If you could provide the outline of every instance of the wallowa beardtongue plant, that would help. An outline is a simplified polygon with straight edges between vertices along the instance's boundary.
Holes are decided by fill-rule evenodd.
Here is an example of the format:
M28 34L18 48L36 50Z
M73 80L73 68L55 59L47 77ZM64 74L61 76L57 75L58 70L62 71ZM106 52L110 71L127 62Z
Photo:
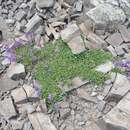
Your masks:
M16 54L14 52L15 49L23 45L27 44L31 45L33 42L34 44L34 34L30 32L27 33L24 34L24 35L27 40L24 40L20 38L16 38L16 40L14 42L6 44L3 44L3 46L1 46L1 52L3 52L2 56L5 58L3 59L9 62L9 63L12 62L16 62ZM36 46L40 47L39 48L43 47L40 43L40 39L37 39L35 42L36 42Z

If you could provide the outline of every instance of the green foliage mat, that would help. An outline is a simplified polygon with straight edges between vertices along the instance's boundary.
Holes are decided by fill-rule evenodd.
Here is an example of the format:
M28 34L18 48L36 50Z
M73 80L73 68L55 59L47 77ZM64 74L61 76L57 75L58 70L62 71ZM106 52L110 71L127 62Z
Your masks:
M21 62L27 66L33 66L33 69L35 78L41 83L42 87L42 96L47 99L48 95L48 94L52 94L54 96L55 100L59 99L62 93L62 90L58 87L58 83L69 84L71 80L72 79L77 76L79 76L83 79L85 79L89 80L94 83L98 84L102 84L104 81L108 76L108 74L105 74L95 71L95 67L107 61L108 60L112 60L112 55L109 53L99 49L87 50L84 52L78 55L74 55L69 48L66 43L59 39L53 44L50 43L45 45L45 47L40 50L30 50L30 46L24 46L16 49L16 52L19 57L23 57L21 58L23 59L17 58L23 61ZM35 64L33 65L32 60L32 57L37 57L37 62L33 63Z

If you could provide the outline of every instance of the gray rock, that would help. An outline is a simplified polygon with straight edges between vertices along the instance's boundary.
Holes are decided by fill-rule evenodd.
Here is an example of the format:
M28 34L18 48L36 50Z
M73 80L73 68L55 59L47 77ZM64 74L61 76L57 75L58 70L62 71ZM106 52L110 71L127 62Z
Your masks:
M130 13L129 15L130 9L130 1L128 0L119 0L120 7L123 9L127 17L130 19Z
M35 130L56 130L56 127L52 124L50 119L49 116L43 113L37 113L39 112L35 113L37 112L30 114L28 114L28 117L32 125Z
M42 19L43 18L39 17L36 13L29 21L25 26L26 26L26 30L24 31L29 32L35 32L36 29L41 25Z
M120 98L124 96L130 89L129 84L130 86L130 81L128 80L126 76L119 74L117 74L117 76L113 86L110 93L112 94L110 95L117 96L115 97Z
M110 112L103 117L104 121L105 121L106 129L111 130L130 130L130 123L129 125L130 117L130 104L129 106L130 102L130 93L128 93L118 104L118 105L113 108Z
M5 75L4 77L0 79L0 90L4 92L11 90L17 87L18 86L18 82L10 79L11 78L7 78Z
M16 80L21 78L25 78L25 69L24 65L23 65L19 63L13 63L15 64L11 64L8 69L7 72L7 76L12 79Z
M107 48L111 53L114 57L118 55L117 54L114 48L112 47L114 46L109 45Z
M101 130L97 124L93 122L87 127L87 130Z
M54 0L47 0L49 1L45 0L36 0L36 3L39 8L46 8L53 7L54 3Z
M70 110L71 112L70 108L66 108L64 109L60 109L60 116L62 119L66 119L70 114Z
M15 119L11 119L10 121L11 127L12 125L13 130L21 130L23 126L24 122L24 120L20 121Z
M101 113L104 109L106 104L106 102L102 100L103 101L99 101L97 104L97 108Z
M18 103L23 103L27 102L27 97L25 92L23 88L21 86L20 88L14 89L11 93L12 96L14 100L14 102L20 104Z
M33 130L32 126L30 121L28 121L24 123L23 130Z
M84 42L80 35L78 36L77 36L67 43L71 50L73 54L80 54L80 53L85 51L86 50L85 47Z
M125 52L122 47L123 46L117 46L119 47L115 47L115 50L118 56L122 56L126 53Z
M28 114L30 114L36 111L35 107L31 104L30 103L26 103L28 104L25 104L25 108L26 108Z
M104 0L90 0L89 4L94 7L98 7L97 6L104 3Z
M99 25L102 26L109 27L109 25L111 26L113 24L119 23L123 23L125 21L126 17L122 9L113 5L109 4L101 4L96 7L87 12L86 15L91 19L92 19L97 27L97 29Z
M74 37L76 36L74 35L78 33L79 35L80 33L78 26L75 24L70 24L66 27L68 28L65 28L65 29L61 31L61 36L64 41L68 42L69 41Z
M39 95L37 95L37 93L35 89L31 86L26 84L23 85L24 91L25 91L27 96L30 102L31 101L38 100L39 99Z
M114 64L111 62L109 61L101 65L97 66L95 70L100 72L105 73L109 72L114 68Z
M105 48L107 45L107 43L101 38L97 35L91 32L87 35L87 39L91 42L92 45L93 43L92 47L93 45L93 48Z
M0 114L8 118L9 118L13 117L17 115L13 102L11 98L6 98L8 99L4 99L4 100L0 102Z
M43 113L47 113L47 106L45 100L40 100L40 106L42 110Z
M121 44L122 42L123 44L123 40L120 33L116 32L118 33L115 33L109 36L106 40L107 42L113 46L117 46Z
M26 14L27 15L25 11L21 10L23 11L20 10L16 15L16 19L19 21L20 21L25 18L26 18Z
M34 130L32 126L30 121L28 121L24 123L23 128L22 130Z
M118 27L122 37L125 42L130 42L130 33L124 25L119 25Z
M83 1L82 0L78 0L75 4L75 7L76 11L81 12L83 7Z
M5 22L8 24L14 24L15 23L15 19L7 19Z

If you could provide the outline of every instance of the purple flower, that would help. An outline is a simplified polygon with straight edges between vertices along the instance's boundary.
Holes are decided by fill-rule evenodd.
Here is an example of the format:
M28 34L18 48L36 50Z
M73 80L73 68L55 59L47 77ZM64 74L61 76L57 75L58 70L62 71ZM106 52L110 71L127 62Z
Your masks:
M22 42L24 42L20 39L18 39L18 40L14 42L10 49L15 49L22 45Z
M6 59L10 61L11 62L16 62L16 55L12 52L11 52L8 51L4 53L4 59Z
M32 42L33 42L34 36L35 35L31 32L26 32L28 33L25 33L26 38L27 38L29 43Z
M33 82L33 86L36 91L36 93L39 97L41 93L41 87L38 81L34 80Z
M50 92L48 95L48 100L50 100L50 102L53 98L52 94Z

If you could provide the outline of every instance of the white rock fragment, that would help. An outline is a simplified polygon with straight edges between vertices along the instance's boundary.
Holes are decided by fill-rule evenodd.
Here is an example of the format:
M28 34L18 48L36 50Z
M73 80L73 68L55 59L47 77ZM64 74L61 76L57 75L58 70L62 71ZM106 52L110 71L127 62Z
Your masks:
M114 64L110 61L109 61L105 63L96 67L96 71L98 71L104 73L110 72L114 67Z

